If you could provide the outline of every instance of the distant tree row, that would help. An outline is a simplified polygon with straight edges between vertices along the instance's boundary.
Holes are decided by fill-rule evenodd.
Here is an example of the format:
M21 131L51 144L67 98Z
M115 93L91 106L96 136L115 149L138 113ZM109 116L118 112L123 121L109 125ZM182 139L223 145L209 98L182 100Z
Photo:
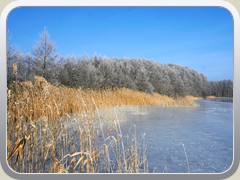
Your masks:
M124 59L104 58L95 56L91 58L85 57L78 58L74 57L58 57L55 50L55 46L50 37L46 29L41 34L38 42L33 49L31 54L24 55L11 45L12 44L8 42L7 61L8 74L7 78L8 84L15 80L22 81L29 80L34 81L34 75L39 75L44 77L48 81L52 83L74 87L78 87L96 89L115 89L123 87L136 90L150 93L154 92L174 97L179 96L191 95L204 97L210 95L225 97L233 97L233 83L231 80L215 81L208 81L204 75L197 72L186 67L174 64L164 64L153 61L141 59ZM13 64L17 64L17 73L13 73Z

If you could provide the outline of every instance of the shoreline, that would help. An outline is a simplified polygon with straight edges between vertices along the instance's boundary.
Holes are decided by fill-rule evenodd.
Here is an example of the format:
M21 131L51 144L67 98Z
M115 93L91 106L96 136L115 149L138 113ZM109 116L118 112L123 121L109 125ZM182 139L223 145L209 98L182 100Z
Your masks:
M8 114L12 114L15 118L17 120L24 118L35 120L46 116L47 113L49 119L56 120L65 115L65 114L90 112L97 108L99 109L103 108L107 108L117 106L124 106L147 105L151 106L156 105L161 105L165 107L172 106L176 107L191 106L198 106L194 101L200 99L197 97L189 96L173 98L165 95L161 95L157 93L151 94L147 93L124 88L113 90L108 89L104 90L97 90L76 88L72 88L64 86L59 86L53 85L49 83L42 77L37 77L34 84L29 81L21 82L15 82L11 84L11 88L8 91Z

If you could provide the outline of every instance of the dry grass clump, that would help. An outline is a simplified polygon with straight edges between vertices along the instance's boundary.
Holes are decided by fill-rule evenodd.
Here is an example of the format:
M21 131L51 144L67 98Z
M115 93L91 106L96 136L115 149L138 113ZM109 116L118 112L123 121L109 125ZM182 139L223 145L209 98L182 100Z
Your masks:
M7 114L7 149L8 155L7 159L10 165L15 171L27 173L44 173L48 172L55 173L71 173L75 172L84 173L106 172L109 173L116 172L123 173L148 172L147 152L146 148L145 135L143 134L141 138L137 138L136 131L136 127L129 133L123 135L121 129L118 116L115 109L114 115L104 118L100 114L100 108L127 105L152 105L175 106L189 106L194 105L193 101L194 97L177 98L175 99L165 96L157 94L148 94L127 89L109 90L84 90L80 88L71 88L63 86L56 86L49 83L42 77L36 76L34 84L30 82L13 82L7 92L8 99L7 106L8 109Z
M201 99L200 98L192 96L186 96L184 97L179 97L175 99L177 106L197 106L197 104L193 101L197 100Z
M206 98L210 99L214 99L218 97L212 95L210 96L206 96Z

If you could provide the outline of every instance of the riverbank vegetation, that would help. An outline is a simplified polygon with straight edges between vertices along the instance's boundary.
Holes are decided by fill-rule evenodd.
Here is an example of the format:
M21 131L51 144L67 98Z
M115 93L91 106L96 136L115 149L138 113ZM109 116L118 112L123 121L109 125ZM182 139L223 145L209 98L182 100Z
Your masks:
M99 109L117 106L136 105L188 106L193 106L195 98L190 96L173 98L155 93L151 94L132 90L124 88L120 89L97 90L76 88L72 88L64 86L57 86L47 82L43 77L36 76L34 85L31 81L19 82L14 81L10 86L8 92L8 125L7 123L8 131L7 133L8 137L8 160L11 167L20 172L120 172L147 172L147 161L146 146L144 142L144 136L139 139L136 136L136 132L123 136L121 130L117 113L112 117L104 118L99 115Z

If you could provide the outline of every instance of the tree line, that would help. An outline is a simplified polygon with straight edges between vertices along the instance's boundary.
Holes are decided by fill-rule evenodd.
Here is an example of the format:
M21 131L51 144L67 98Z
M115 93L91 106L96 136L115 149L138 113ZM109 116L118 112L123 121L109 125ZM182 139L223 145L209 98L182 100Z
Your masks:
M208 81L207 77L200 73L187 67L174 64L165 64L153 61L142 59L130 59L126 58L122 59L110 58L106 58L98 56L89 57L85 56L81 57L61 57L57 55L55 45L51 39L47 29L45 29L40 35L39 40L36 45L35 45L31 54L24 54L16 50L12 44L8 42L7 55L7 66L8 70L7 77L8 85L14 80L23 81L29 80L34 81L34 75L42 76L48 81L57 85L63 85L72 87L76 87L96 89L108 89L127 88L150 93L154 92L174 97L189 95L205 97L211 95L222 97L233 97L233 83L231 80L213 81ZM17 67L17 73L12 72L14 63Z

